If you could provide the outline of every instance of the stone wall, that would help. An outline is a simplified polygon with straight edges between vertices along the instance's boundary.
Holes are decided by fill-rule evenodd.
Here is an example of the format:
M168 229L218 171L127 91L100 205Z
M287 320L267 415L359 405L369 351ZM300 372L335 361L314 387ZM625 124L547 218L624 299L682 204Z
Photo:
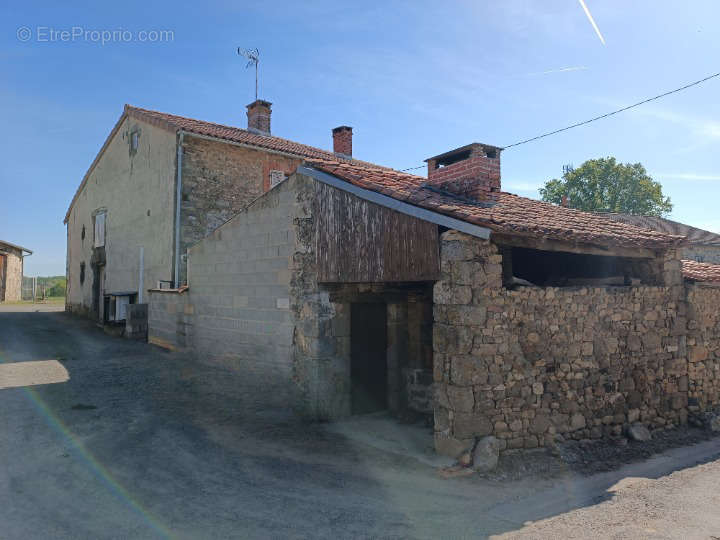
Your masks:
M181 215L181 253L185 253L188 248L206 237L213 231L241 211L271 187L270 181L271 171L276 170L288 175L297 168L300 159L217 141L185 135L183 147L182 198ZM181 264L181 283L187 283L186 264Z
M23 265L22 252L14 248L0 244L5 256L4 267L5 274L4 293L4 298L0 296L0 301L13 302L22 300L22 283ZM0 293L4 292L0 289Z
M139 286L140 245L144 247L144 283L146 287L154 287L158 280L169 280L173 278L174 189L175 183L176 135L164 129L127 117L117 128L100 154L72 206L67 219L67 279L66 310L85 316L98 308L93 290L94 272L93 266L94 242L93 214L100 209L106 210L103 280L98 289L101 294L124 291L137 291ZM137 133L138 148L133 151L130 145L133 133ZM81 268L84 268L84 279L81 281Z
M310 418L331 419L346 416L350 413L350 319L349 306L341 301L331 300L329 290L322 290L318 278L318 268L315 247L315 225L314 209L316 194L315 181L305 176L296 174L292 177L297 181L297 209L293 222L297 245L291 260L292 277L290 284L291 309L296 322L293 357L294 381L299 391L298 412Z
M493 243L451 231L443 233L441 250L442 278L435 286L434 375L436 386L435 429L436 448L441 454L456 455L471 445L475 438L492 434L500 439L503 448L539 447L561 438L586 439L620 434L626 425L639 421L654 428L686 422L687 414L688 372L686 358L686 312L679 261L670 252L662 266L666 286L607 288L521 288L513 291L502 287L502 257Z
M693 285L688 285L687 297L691 316L688 324L689 332L687 341L688 347L687 351L689 384L688 407L691 412L704 411L717 407L720 403L720 290L717 286L698 283Z
M690 245L682 248L681 258L693 260L701 262L716 264L720 264L720 246L700 245Z

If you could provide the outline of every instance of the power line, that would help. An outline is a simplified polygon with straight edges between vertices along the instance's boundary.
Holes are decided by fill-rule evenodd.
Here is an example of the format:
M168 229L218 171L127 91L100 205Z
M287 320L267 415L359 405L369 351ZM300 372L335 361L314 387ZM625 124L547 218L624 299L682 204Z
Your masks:
M588 124L595 121L615 115L638 106L667 96L687 89L700 84L716 77L720 76L719 72L693 82L681 87L641 101L636 103L599 116L556 130L537 136L505 146L503 150L520 145L572 129L573 128Z
M687 89L700 84L717 77L720 76L720 72L718 72L683 86L641 101L599 116L559 129L537 136L508 145L502 148L503 150L524 144L559 133L609 117L649 102L651 102L667 96ZM426 166L421 164L420 166L402 169L401 172L419 169Z

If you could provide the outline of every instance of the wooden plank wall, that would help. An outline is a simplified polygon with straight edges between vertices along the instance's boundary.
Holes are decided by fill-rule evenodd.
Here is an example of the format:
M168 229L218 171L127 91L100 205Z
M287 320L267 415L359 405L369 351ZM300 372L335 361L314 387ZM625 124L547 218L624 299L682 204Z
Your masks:
M315 244L320 282L396 282L433 281L439 279L439 234L437 225L405 215L359 198L351 194L316 181L317 189L315 203L316 233Z

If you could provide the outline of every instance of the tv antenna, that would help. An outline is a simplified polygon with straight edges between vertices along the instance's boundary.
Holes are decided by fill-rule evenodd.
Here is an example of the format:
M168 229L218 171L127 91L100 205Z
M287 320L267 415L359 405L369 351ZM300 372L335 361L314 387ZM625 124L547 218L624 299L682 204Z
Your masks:
M563 165L563 175L568 174L574 171L574 167L573 164L565 164L567 165Z
M243 56L248 59L248 64L247 62L246 69L254 65L255 69L255 99L258 100L258 74L259 52L258 48L252 49L241 49L239 46L237 50L238 55Z

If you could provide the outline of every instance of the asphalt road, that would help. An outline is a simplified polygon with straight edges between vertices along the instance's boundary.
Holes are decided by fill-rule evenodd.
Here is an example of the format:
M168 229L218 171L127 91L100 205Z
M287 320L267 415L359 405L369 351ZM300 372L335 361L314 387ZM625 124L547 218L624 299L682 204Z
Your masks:
M527 532L526 522L569 515L564 513L577 508L591 512L615 499L607 489L628 476L657 478L679 469L715 459L720 454L715 441L669 452L655 459L591 477L579 477L568 471L545 476L531 474L520 480L472 477L445 479L428 463L375 446L368 437L350 438L324 424L303 424L285 411L268 411L242 387L242 375L198 359L106 335L92 323L59 313L45 313L0 307L0 363L45 362L57 373L59 363L70 378L51 384L37 384L37 368L32 368L32 385L0 389L0 539L69 538L480 538L495 534ZM715 464L709 472L720 480Z

